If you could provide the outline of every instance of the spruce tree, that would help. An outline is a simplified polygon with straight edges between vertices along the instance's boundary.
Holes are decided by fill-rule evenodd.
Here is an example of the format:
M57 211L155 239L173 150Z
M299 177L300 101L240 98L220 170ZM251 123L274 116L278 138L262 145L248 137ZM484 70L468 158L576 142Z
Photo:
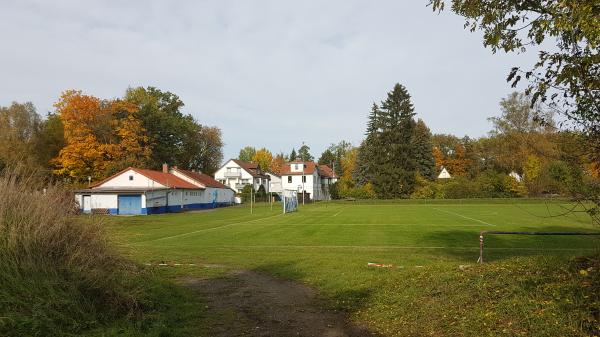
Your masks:
M291 152L289 157L289 161L295 161L297 159L297 155L295 149L293 148Z
M336 157L334 153L329 149L326 149L321 155L319 159L318 160L318 164L321 165L326 165L330 167L333 167L333 163L336 161Z
M381 148L378 143L378 136L377 132L379 128L378 124L379 108L377 104L373 103L371 110L368 117L366 136L366 138L359 147L355 171L353 174L355 181L356 179L357 184L361 186L372 180L374 170L375 170L377 151L381 152Z
M429 129L423 120L419 119L418 120L415 125L413 139L413 143L415 151L415 157L418 173L425 178L430 180L434 179L436 175L435 162L433 155L433 147L431 138L432 136Z
M416 168L415 147L412 141L415 124L413 118L415 114L409 94L404 86L397 83L389 94L386 100L382 102L375 125L377 127L376 134L375 148L370 149L373 159L369 161L374 165L372 170L372 181L375 191L380 198L395 198L408 197L414 189Z
M313 156L310 153L310 147L306 145L302 145L299 149L298 154L299 159L303 160L301 161L309 162L314 160Z

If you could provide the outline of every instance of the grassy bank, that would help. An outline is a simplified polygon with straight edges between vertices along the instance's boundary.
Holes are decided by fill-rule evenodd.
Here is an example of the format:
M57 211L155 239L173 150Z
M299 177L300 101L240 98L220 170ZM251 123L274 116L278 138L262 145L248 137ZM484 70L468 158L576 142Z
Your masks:
M105 335L107 331L122 335L158 335L166 331L173 335L185 336L188 331L174 325L171 318L175 316L192 320L191 316L180 310L179 305L187 295L183 290L173 286L133 262L123 258L109 246L101 219L74 216L75 207L72 196L59 187L47 185L23 171L5 171L0 177L0 271L0 336L70 336L90 334ZM200 306L200 302L188 301L187 308ZM197 315L201 310L189 310ZM45 192L39 186L47 186Z
M111 236L122 252L141 263L167 262L172 267L155 267L175 278L185 276L215 277L214 269L202 268L202 264L216 264L254 270L308 284L318 289L327 307L348 312L356 322L364 324L386 336L416 336L431 335L468 336L525 335L548 336L585 336L598 334L598 295L599 284L597 259L581 260L578 256L596 256L598 239L587 237L490 237L486 239L486 264L477 266L479 231L486 229L540 231L597 231L586 214L580 212L556 217L567 205L561 201L549 203L531 200L526 202L450 202L431 204L412 203L318 204L302 207L298 213L281 215L278 207L271 211L269 205L258 205L252 214L244 207L228 208L205 212L108 219ZM367 262L391 264L392 268L368 268ZM191 263L194 267L173 266Z

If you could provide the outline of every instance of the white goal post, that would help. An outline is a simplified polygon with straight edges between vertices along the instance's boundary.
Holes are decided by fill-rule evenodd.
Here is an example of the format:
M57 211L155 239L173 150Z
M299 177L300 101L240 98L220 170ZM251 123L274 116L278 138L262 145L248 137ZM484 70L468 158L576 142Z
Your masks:
M295 190L283 190L282 195L281 193L281 198L283 206L283 214L292 212L297 211L298 207L298 200L297 191Z

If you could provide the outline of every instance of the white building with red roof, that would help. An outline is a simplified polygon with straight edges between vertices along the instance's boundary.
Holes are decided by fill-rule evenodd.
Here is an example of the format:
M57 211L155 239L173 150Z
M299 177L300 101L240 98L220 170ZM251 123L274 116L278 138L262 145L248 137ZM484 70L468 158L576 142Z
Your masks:
M300 195L300 199L303 192L305 193L305 198L312 200L330 200L329 190L329 186L337 181L337 177L332 169L325 165L319 165L314 162L310 161L305 162L301 161L292 161L284 165L281 177L282 190L296 190Z
M90 188L75 191L76 199L83 213L125 214L129 215L179 212L187 210L213 208L232 205L234 196L234 191L205 174L180 169L176 167L169 169L165 163L162 171L157 171L130 167L104 180L91 185Z
M266 192L269 192L269 181L270 177L262 171L257 163L248 162L235 159L230 159L218 170L215 173L215 179L221 183L229 187L239 193L247 185L253 185L255 192L259 189L262 184Z

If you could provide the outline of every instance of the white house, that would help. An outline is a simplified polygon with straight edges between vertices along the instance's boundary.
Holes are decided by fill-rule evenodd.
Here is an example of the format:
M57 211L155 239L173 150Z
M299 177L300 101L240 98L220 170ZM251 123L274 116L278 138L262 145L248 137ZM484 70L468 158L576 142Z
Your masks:
M517 172L513 171L511 171L509 174L509 176L516 180L517 182L521 182L522 180L521 174L520 176Z
M89 188L75 191L75 197L83 213L126 214L152 214L170 212L178 212L195 209L213 208L232 205L235 192L207 175L197 172L193 172L174 168L169 171L167 165L163 165L163 172L130 167L108 178L93 185Z
M260 167L255 163L247 162L235 159L229 159L215 174L215 179L239 193L246 185L253 184L255 190L258 190L261 185L264 186L266 192L269 192L269 176L261 171Z
M451 177L451 176L448 171L447 171L445 167L442 167L442 169L440 173L437 178L440 179L450 179Z
M326 165L318 165L313 162L294 161L285 164L281 175L282 189L287 190L295 190L299 193L305 192L307 197L311 200L327 200L330 198L329 191L329 186L335 182L337 178L333 171Z

